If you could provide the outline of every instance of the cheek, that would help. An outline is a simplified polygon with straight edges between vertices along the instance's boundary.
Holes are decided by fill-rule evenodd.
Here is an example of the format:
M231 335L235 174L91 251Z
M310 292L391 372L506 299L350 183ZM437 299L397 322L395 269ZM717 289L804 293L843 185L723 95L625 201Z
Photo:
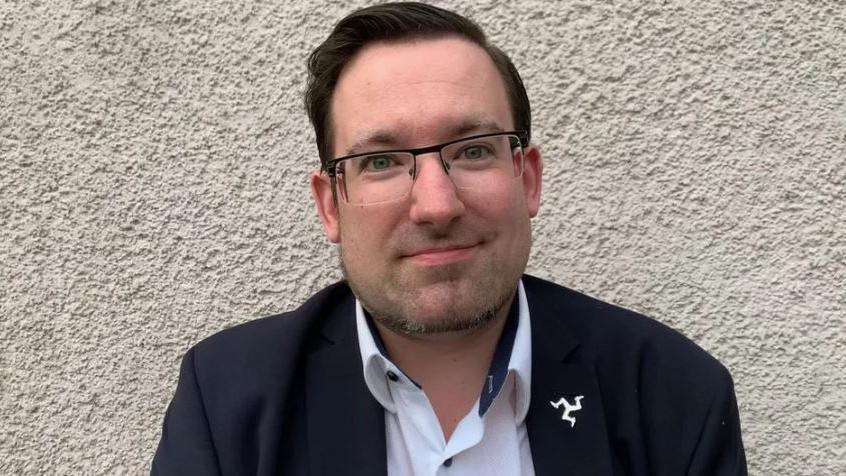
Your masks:
M484 204L484 214L480 214L481 218L493 228L499 242L499 247L504 254L511 256L521 256L525 253L525 249L530 246L531 238L531 220L525 198L518 186L503 191L494 198L489 198Z
M377 261L382 259L383 255L388 254L391 248L390 243L392 231L395 227L395 219L391 213L378 207L369 206L365 209L350 206L343 209L340 215L340 242L343 256L348 265L361 262L366 265L375 265Z
M526 205L526 200L518 181L516 180L510 183L506 182L494 189L487 189L484 194L479 194L470 192L464 200L465 204L479 215L490 223L495 223L500 226L521 223L524 215L528 218L528 209Z

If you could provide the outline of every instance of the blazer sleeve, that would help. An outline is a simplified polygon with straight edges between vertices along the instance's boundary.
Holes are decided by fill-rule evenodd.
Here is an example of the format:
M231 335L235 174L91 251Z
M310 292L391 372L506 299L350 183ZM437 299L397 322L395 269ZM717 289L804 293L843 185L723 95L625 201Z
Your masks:
M691 476L747 476L747 468L744 449L742 441L739 414L732 379L728 372L723 368L722 381L717 383L717 391L709 409L707 417L702 427L698 443L691 458L687 474Z
M183 475L217 475L221 474L206 412L197 378L193 348L187 352L182 361L176 392L169 406L164 419L161 439L152 463L151 475L156 476Z

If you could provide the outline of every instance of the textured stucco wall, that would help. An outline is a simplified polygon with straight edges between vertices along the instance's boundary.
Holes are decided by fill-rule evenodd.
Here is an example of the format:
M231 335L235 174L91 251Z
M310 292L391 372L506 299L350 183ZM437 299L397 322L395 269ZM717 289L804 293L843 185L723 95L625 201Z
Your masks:
M318 159L301 103L305 57L352 4L186 0L175 1L0 2L0 474L139 474L145 472L158 439L163 412L175 386L179 358L191 344L220 329L257 316L288 309L338 276L335 253L322 237L307 189L307 175ZM846 192L846 2L633 2L439 2L475 17L513 58L524 75L535 112L534 131L546 159L545 187L530 272L652 315L687 334L725 363L735 377L750 468L753 474L846 475L846 290Z

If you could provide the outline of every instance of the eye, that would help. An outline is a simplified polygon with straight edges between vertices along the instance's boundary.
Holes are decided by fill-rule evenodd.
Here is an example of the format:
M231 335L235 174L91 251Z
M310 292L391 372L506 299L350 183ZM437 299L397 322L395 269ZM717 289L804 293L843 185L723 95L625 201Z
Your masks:
M483 144L475 144L467 147L462 150L459 156L461 158L468 159L472 161L475 161L488 158L494 153L490 148Z
M391 155L384 154L382 155L372 155L363 158L361 164L361 170L368 171L379 171L386 170L393 166L396 162Z

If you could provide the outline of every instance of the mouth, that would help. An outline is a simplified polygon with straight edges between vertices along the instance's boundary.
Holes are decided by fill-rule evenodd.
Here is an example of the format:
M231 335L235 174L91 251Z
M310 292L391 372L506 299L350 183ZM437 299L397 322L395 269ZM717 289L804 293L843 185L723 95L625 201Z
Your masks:
M470 258L476 250L479 244L474 244L470 245L464 245L437 247L428 248L414 251L403 257L418 265L431 267L445 265L463 261Z

